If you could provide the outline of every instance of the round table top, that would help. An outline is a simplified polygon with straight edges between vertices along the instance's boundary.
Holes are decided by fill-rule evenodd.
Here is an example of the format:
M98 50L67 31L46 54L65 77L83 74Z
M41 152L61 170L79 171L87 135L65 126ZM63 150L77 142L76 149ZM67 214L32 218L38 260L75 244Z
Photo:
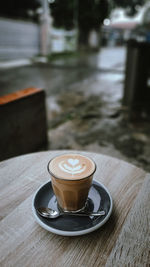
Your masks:
M0 258L1 266L44 266L63 266L122 266L126 265L135 266L143 266L150 261L149 248L149 235L150 229L149 225L150 214L149 210L150 194L150 175L145 173L143 170L121 160L100 154L78 151L73 151L93 158L97 165L97 169L94 175L94 179L102 183L110 191L113 201L113 211L111 216L107 223L96 231L83 236L71 237L67 237L61 236L48 232L37 224L34 218L31 207L33 195L40 186L51 179L47 170L47 165L50 159L58 155L72 152L68 150L50 151L34 153L13 158L0 162L0 239L1 243Z

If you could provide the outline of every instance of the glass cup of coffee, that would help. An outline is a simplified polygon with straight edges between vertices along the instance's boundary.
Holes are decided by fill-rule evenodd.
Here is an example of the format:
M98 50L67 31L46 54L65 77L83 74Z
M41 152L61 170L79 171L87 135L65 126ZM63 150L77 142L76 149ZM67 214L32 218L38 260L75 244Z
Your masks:
M64 155L57 156L51 160L48 164L48 170L51 176L52 186L55 195L58 203L58 207L64 211L75 212L81 211L85 208L88 195L92 182L94 172L96 171L96 165L94 161L88 157L80 154L62 154Z

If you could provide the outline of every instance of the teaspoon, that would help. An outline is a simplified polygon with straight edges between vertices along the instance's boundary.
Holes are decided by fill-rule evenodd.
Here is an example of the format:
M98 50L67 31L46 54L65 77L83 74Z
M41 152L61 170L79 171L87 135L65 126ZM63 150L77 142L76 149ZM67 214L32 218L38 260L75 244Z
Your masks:
M37 211L42 217L49 218L56 218L63 215L84 216L100 216L105 215L105 211L101 210L103 211L95 212L72 212L58 211L51 209L47 207L40 207L36 209L38 210Z

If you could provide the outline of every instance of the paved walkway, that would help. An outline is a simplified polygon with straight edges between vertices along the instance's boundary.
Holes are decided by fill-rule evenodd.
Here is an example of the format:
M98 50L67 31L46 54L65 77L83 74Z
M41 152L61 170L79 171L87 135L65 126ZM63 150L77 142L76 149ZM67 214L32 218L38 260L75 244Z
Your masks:
M149 127L148 123L143 122L129 123L127 113L122 104L124 77L124 68L126 51L125 48L104 48L100 54L96 54L70 59L66 61L58 60L52 64L44 63L35 63L31 65L0 70L0 78L1 95L27 87L35 86L45 88L47 97L46 99L48 126L49 149L78 149L102 153L123 159L138 166L150 171L150 146Z

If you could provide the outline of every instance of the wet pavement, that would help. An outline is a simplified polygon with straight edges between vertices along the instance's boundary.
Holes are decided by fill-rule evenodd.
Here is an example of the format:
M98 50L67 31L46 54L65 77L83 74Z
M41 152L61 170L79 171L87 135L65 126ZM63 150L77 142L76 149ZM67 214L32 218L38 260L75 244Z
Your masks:
M45 88L47 97L46 98L48 129L48 141L49 139L48 149L54 150L57 149L74 149L90 151L101 153L122 159L141 167L150 172L150 139L149 135L150 129L149 122L143 121L130 122L128 118L128 113L126 109L122 104L124 77L124 69L126 50L122 47L120 48L106 48L101 50L101 53L88 55L84 55L81 57L70 59L66 61L60 60L51 64L47 63L45 64L35 63L30 66L26 66L7 70L0 70L0 75L1 95L27 87L33 86Z

